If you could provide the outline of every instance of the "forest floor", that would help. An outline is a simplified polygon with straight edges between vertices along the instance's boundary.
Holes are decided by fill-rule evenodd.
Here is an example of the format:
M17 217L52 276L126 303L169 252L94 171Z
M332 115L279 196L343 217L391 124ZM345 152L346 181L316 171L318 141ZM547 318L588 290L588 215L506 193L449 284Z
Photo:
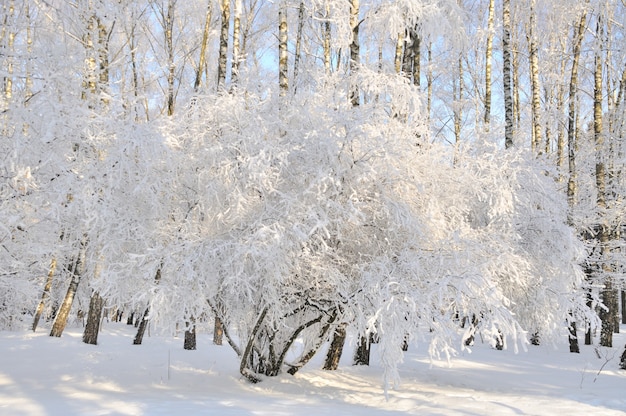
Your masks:
M383 368L379 365L374 345L371 367L350 367L351 346L346 346L340 370L332 372L319 370L321 356L294 376L285 374L252 386L239 375L237 358L229 346L214 347L208 334L199 334L197 351L184 351L182 338L146 335L142 346L131 345L136 329L121 323L105 322L97 346L82 344L82 328L68 328L61 338L50 338L44 327L36 332L0 332L0 416L85 415L297 415L301 416L378 415L499 415L624 415L626 411L626 372L618 369L619 357L626 341L626 326L614 339L615 348L581 347L581 354L570 354L566 346L529 346L527 352L496 351L486 345L477 344L471 353L463 352L449 361L430 361L424 345L408 351L401 369L401 385L385 394L382 382Z

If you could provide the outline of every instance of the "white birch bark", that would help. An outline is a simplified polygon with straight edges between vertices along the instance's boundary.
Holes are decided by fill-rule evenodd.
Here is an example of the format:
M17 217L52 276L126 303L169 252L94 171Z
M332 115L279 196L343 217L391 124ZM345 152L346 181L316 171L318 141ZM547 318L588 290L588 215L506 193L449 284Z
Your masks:
M530 3L528 31L529 58L530 70L532 105L531 104L532 114L532 140L531 147L534 154L542 154L541 110L539 76L539 68L538 49L536 31L536 0L531 0Z
M221 25L219 47L218 69L217 82L218 90L224 90L226 87L226 80L227 62L230 19L230 0L220 0L221 16Z
M510 0L503 0L503 34L502 38L503 50L503 74L505 117L505 148L509 148L513 146L514 127L514 111L512 77L513 70L512 65L511 36Z
M492 92L492 59L494 28L495 0L489 0L488 16L487 39L485 53L485 90L484 113L483 119L486 126L490 123L491 114Z

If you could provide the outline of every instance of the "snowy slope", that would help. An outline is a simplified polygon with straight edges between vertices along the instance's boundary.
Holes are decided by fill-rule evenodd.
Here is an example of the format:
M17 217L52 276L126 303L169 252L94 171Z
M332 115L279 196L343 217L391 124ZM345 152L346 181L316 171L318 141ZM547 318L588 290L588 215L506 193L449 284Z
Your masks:
M120 323L105 323L98 346L84 345L81 340L81 328L68 329L61 339L48 337L44 328L37 332L0 332L0 415L14 416L73 415L292 415L441 415L622 415L626 413L626 373L617 369L621 348L599 350L600 359L591 347L584 347L580 355L570 354L566 348L532 347L527 352L497 351L481 345L447 363L430 361L424 352L413 347L402 366L402 384L385 397L382 382L382 369L374 362L371 367L353 367L349 365L351 349L348 345L343 355L345 363L336 373L318 370L320 357L295 376L284 375L253 386L240 378L235 355L229 346L215 347L207 334L198 335L198 351L184 351L181 338L146 336L142 346L131 346L135 329ZM623 346L626 336L616 335L616 345Z

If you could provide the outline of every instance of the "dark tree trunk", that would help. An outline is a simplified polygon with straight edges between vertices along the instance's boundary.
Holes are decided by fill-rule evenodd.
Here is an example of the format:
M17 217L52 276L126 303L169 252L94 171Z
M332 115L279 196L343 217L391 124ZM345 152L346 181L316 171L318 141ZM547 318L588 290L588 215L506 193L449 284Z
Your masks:
M187 329L185 330L184 339L184 350L196 350L196 335L195 320L191 318L191 322L186 322Z
M69 286L65 297L60 309L59 310L50 333L50 336L59 337L61 336L66 326L69 315L73 302L75 293L76 293L80 280L80 276L75 275L72 279Z
M511 27L510 8L511 10L510 0L503 0L503 25L502 47L503 63L503 77L505 113L505 146L507 149L513 146L514 127L513 94L513 67L512 58L511 35L512 30Z
M83 342L87 344L97 345L98 336L100 328L100 324L104 302L98 292L94 292L90 301L89 309L86 326L85 327L83 337Z
M142 343L143 338L148 322L149 308L146 308L140 323L139 324L137 333L135 339L134 337L133 345L141 345Z
M83 264L86 248L86 240L83 240L76 260L71 263L69 271L72 276L72 278L63 302L58 312L49 336L60 337L65 329L76 291L77 291L82 275Z
M353 359L353 365L369 365L370 357L370 344L366 336L361 336L359 343L355 351Z
M127 325L133 325L134 323L134 318L135 312L132 312L128 315L127 320Z
M465 346L470 346L474 344L475 336L475 332L478 325L478 320L475 314L472 314L472 317L470 325L471 325L471 333L465 341ZM468 320L468 317L464 317L463 320L462 324L462 328L464 328Z
M621 322L622 324L626 324L626 291L621 290Z
M585 333L585 345L592 345L592 330L590 325L587 325L587 329ZM591 293L587 293L587 305L591 310L593 307L592 297ZM592 273L591 269L587 269L586 272L587 277L590 281L592 278Z
M405 335L405 336L402 343L401 349L403 352L407 352L409 348L409 346L408 339L409 339L408 335Z
M123 311L119 309L116 309L113 315L113 322L121 322L123 317Z
M326 356L323 368L325 370L335 370L338 368L339 364L346 338L346 324L340 324L336 329L333 336L329 349Z
M213 344L216 345L222 345L224 329L222 320L216 315L215 318L214 326L213 339Z
M300 360L291 365L287 372L292 375L293 375L301 368L309 362L311 358L315 355L323 343L329 330L332 323L336 320L337 316L336 310L331 316L327 322L322 327L318 335L318 342L307 352L301 356Z
M135 323L135 327L139 327L135 338L133 342L134 345L141 345L145 331L147 327L148 323L149 307L147 307L143 315L139 317ZM160 281L161 277L161 268L158 268L155 274L155 284L158 285Z
M226 76L228 53L228 42L230 27L230 0L220 0L221 14L221 27L219 45L218 70L218 90L225 89L226 81Z
M539 332L535 332L531 335L530 339L531 345L539 346L540 344L540 337Z
M263 322L268 311L268 307L265 307L260 313L252 330L245 348L240 358L240 372L249 382L256 383L261 381L258 374L264 373L263 367L264 367L262 362L254 363L254 344L258 334L262 327ZM261 359L264 357L258 357Z
M602 322L600 338L600 345L606 347L612 347L613 341L613 334L615 326L614 320L616 315L615 312L615 307L617 303L616 295L617 291L613 289L611 280L608 277L605 284L605 288L601 293L602 301L607 309L601 307L598 315Z
M621 356L620 362L619 366L621 368L619 369L626 370L626 346Z
M503 350L504 348L503 335L501 331L499 329L498 334L498 335L496 339L496 343L495 346L496 350Z
M577 332L577 327L576 322L572 322L570 323L569 332L570 332L569 337L569 347L570 353L580 353L579 345L578 341Z
M350 49L350 57L349 66L351 75L354 76L360 62L360 53L359 30L360 23L359 18L360 0L351 0L350 24L352 31L352 40L349 47ZM360 102L359 95L360 95L358 86L355 84L350 87L350 100L353 107L359 106Z

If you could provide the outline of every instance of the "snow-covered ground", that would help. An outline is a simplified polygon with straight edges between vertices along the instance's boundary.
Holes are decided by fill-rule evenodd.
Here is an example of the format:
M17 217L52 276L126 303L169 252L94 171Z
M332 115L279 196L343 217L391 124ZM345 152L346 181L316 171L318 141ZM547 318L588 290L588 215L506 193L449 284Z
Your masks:
M425 351L414 348L407 353L401 372L402 384L385 396L382 384L382 370L375 362L369 367L353 367L349 365L352 350L348 345L344 354L346 363L336 373L319 370L319 358L294 376L286 374L253 386L240 377L234 353L227 345L215 347L207 334L198 335L198 351L184 351L181 338L146 336L142 346L131 345L135 329L120 323L105 323L98 346L84 345L81 340L81 328L67 329L62 338L51 338L43 328L37 332L0 332L0 415L227 415L316 415L471 415L622 415L626 413L626 372L618 370L619 355L626 339L626 335L616 335L617 348L594 351L594 347L582 346L582 354L570 354L565 346L558 349L546 346L529 348L528 352L496 351L482 345L475 346L472 353L464 353L450 362L430 362Z

